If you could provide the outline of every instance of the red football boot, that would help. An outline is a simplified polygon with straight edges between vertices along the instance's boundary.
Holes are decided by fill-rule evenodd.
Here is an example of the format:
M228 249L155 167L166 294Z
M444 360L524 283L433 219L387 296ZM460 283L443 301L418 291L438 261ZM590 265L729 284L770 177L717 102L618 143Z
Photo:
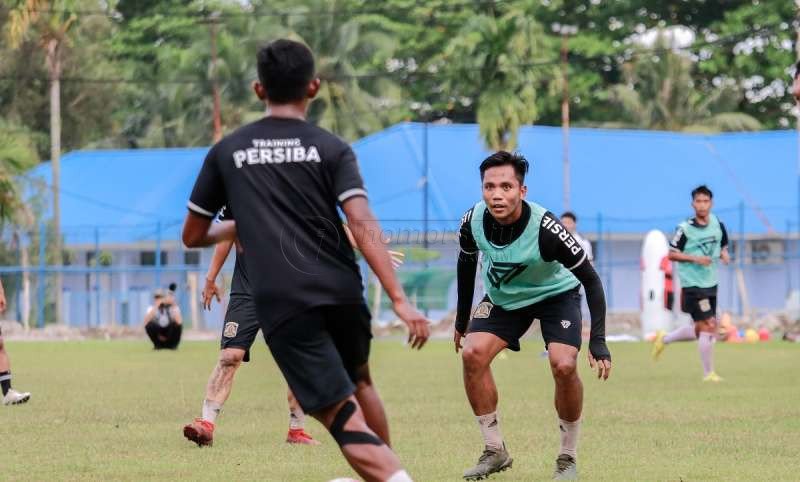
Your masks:
M197 417L191 424L184 426L183 432L185 437L189 440L196 443L199 447L206 446L212 446L213 442L213 434L215 426L213 423Z
M310 434L306 433L304 429L289 429L286 440L286 442L291 444L314 445L320 445L320 442L314 439Z

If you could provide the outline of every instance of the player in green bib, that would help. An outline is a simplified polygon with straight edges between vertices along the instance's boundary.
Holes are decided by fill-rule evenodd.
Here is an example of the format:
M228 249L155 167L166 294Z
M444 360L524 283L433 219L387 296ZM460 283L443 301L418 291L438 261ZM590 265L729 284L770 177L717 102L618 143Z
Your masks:
M690 314L694 322L693 326L689 325L681 327L668 334L659 331L654 341L653 358L657 360L667 344L678 341L689 341L697 339L700 357L704 373L703 381L718 382L723 380L715 372L713 362L713 346L715 342L718 272L718 262L728 264L730 260L728 250L728 237L724 225L711 211L713 203L713 193L707 186L702 185L692 190L692 206L696 215L692 218L680 223L670 244L669 259L678 263L678 274L682 290L681 297L682 310Z
M576 449L582 408L583 388L576 369L581 340L581 318L579 285L584 285L592 320L589 354L590 365L597 368L599 378L607 379L611 369L611 357L605 342L605 300L602 284L581 246L552 212L525 199L527 189L523 182L529 163L520 155L500 151L486 158L480 166L483 200L465 213L460 230L460 252L457 266L458 306L454 338L456 352L463 348L462 356L465 390L483 436L485 448L476 466L463 473L466 480L478 480L511 467L512 463L501 434L497 412L498 395L489 365L503 349L520 350L519 340L535 319L539 319L555 383L555 406L558 414L561 445L556 462L555 479L570 480L577 478ZM470 317L479 255L481 259L481 273L486 294Z

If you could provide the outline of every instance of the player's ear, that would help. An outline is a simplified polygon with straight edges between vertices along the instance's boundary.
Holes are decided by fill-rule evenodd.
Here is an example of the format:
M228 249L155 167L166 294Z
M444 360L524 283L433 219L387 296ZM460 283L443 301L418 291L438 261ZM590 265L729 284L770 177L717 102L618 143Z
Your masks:
M307 98L312 99L316 97L320 88L321 82L320 78L316 78L310 82L308 86L307 93Z
M267 101L267 95L266 88L258 81L253 81L252 86L253 90L258 98L262 101Z
M525 199L527 192L527 186L523 184L520 188L521 196L521 198Z

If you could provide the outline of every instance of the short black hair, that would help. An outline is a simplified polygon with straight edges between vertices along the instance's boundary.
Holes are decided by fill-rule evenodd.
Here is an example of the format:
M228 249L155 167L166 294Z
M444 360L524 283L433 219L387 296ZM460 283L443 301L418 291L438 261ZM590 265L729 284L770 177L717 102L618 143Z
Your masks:
M490 168L506 165L511 165L514 169L520 185L523 185L525 176L529 168L529 163L520 153L510 153L506 151L498 151L486 158L480 165L480 169L481 179L483 179L486 170Z
M711 199L713 199L713 194L711 190L705 185L701 185L692 190L691 195L693 200L698 195L706 195Z
M310 49L302 43L286 39L278 39L259 49L257 56L257 69L259 80L266 90L267 100L276 103L287 103L304 99L306 95L308 84L313 80L315 72L314 58Z
M569 211L565 211L561 216L561 218L570 218L574 221L573 222L577 223L577 219L576 215L573 212Z
M796 79L799 75L800 77L800 61L798 61L795 65L794 78Z

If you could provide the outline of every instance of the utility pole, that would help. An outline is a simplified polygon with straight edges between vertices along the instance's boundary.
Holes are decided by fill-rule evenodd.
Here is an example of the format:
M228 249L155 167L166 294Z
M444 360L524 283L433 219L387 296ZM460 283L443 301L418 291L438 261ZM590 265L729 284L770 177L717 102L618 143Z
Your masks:
M51 152L53 223L54 238L53 247L55 256L54 264L60 268L63 263L61 224L60 191L60 162L61 140L61 112L60 79L62 72L62 42L61 38L54 37L47 42L46 58L50 79L50 130ZM59 270L55 275L55 319L57 324L61 324L63 320L62 314L63 308L63 273ZM45 283L45 279L38 279L39 284ZM41 239L40 243L46 243L46 239Z
M569 93L568 64L569 52L568 40L570 35L577 33L577 27L568 25L554 24L553 29L561 34L561 59L562 81L562 102L561 107L562 121L563 155L563 185L562 189L563 193L563 201L562 199L563 210L567 211L571 209L571 172L569 152L569 130L570 126Z
M796 105L795 108L797 115L796 123L797 137L797 189L797 232L798 238L796 241L798 247L796 252L800 253L800 105ZM796 59L800 60L800 28L799 26L796 32L797 36L795 46L796 44ZM798 19L800 19L800 0L795 0L795 2ZM796 263L800 263L800 260L795 260ZM797 76L797 72L795 72L794 76ZM790 236L789 232L786 236Z
M217 65L218 61L217 44L217 31L219 23L219 12L213 12L204 23L209 23L210 33L211 67L211 79L213 103L213 140L216 144L222 137L221 108L221 101L219 88L217 80Z

